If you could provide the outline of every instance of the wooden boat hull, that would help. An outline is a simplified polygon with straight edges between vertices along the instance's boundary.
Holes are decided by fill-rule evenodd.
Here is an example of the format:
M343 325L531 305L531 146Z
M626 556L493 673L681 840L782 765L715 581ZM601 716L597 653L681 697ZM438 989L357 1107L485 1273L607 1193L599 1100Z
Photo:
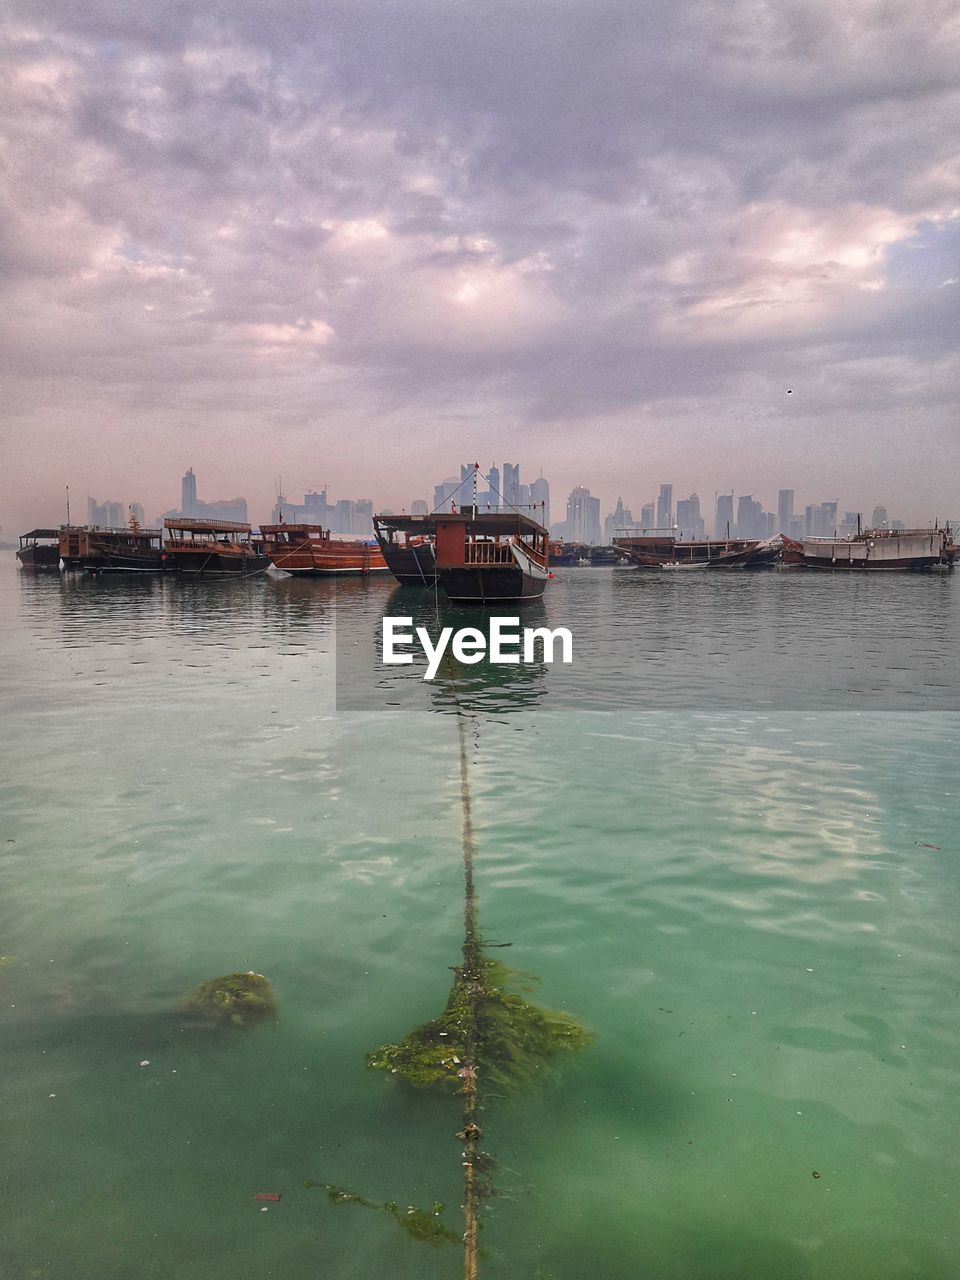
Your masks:
M270 564L269 558L265 555L253 553L241 555L224 552L171 549L169 543L163 557L163 571L170 573L179 573L185 576L224 577L246 577L264 572Z
M397 581L403 585L433 585L437 578L435 555L432 544L426 543L416 546L395 545L381 540L380 545L386 565Z
M823 571L866 572L928 572L951 562L951 546L941 530L900 533L866 533L850 539L829 540L810 538L802 541L784 540L784 563L802 568Z
M81 567L91 572L137 572L158 573L164 571L159 549L148 555L136 555L117 553L106 551L98 556L85 558Z
M518 566L502 565L466 566L438 568L437 575L447 597L453 602L467 604L516 603L541 599L548 581L546 577L535 577Z
M333 537L321 525L301 524L261 525L261 532L265 540L265 550L270 562L277 570L299 577L364 576L374 573L387 573L389 570L379 545L368 542Z
M22 548L15 553L23 568L34 570L45 569L59 569L60 563L59 545L36 545Z

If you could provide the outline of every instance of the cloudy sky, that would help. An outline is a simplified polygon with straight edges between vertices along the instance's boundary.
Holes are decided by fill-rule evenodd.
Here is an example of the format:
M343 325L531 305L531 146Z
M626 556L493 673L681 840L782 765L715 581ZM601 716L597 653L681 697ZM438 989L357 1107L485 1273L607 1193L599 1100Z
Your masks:
M204 498L246 494L254 518L266 515L279 473L289 496L326 482L333 497L364 496L399 509L466 460L518 460L529 479L542 466L558 501L574 483L587 483L609 509L619 492L636 513L662 480L706 498L731 487L775 504L777 487L796 487L800 503L832 498L869 512L878 500L912 521L960 513L958 282L960 275L960 9L940 0L719 0L542 2L234 0L209 6L178 0L6 0L0 67L0 326L3 537L61 515L63 492L144 503L150 516L178 500L180 474L192 463Z

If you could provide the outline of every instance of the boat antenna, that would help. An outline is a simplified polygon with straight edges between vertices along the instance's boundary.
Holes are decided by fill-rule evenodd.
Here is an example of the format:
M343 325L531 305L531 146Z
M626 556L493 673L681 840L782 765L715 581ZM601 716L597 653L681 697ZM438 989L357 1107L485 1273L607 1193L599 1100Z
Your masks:
M477 515L478 499L478 479L480 468L479 462L475 462L473 474L473 509L474 519Z
M67 525L69 528L70 522L70 509L69 488L69 484L66 487L66 509Z

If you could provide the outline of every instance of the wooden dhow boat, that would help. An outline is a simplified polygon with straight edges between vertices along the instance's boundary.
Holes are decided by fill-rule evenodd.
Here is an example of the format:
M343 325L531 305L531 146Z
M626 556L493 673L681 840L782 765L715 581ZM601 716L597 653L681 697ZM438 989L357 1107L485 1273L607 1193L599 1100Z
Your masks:
M517 512L478 513L474 506L461 512L436 515L436 568L440 584L451 601L470 604L494 604L517 603L540 599L551 576L549 566L549 535L544 527L529 517Z
M66 526L60 531L59 554L65 568L85 570L91 572L160 572L163 568L161 548L162 535L160 529L143 529L133 518L127 528L101 528L97 526Z
M16 553L16 557L23 567L29 569L60 569L60 530L38 528L19 536L19 548Z
M295 523L282 523L261 526L267 556L274 567L296 576L352 576L390 572L379 545L367 541L336 538L319 524Z
M759 567L775 564L781 553L781 540L779 536L766 540L731 538L684 540L676 536L676 530L643 530L637 533L625 532L613 538L613 546L619 554L643 569L659 569L672 565L682 568L693 567Z
M398 582L403 585L434 585L437 577L435 550L436 516L376 515L373 520L376 538L386 564Z
M265 571L270 561L264 552L262 538L254 537L249 523L177 517L164 519L164 528L167 534L162 553L163 571L212 577L250 576Z
M904 530L873 529L861 531L849 538L841 539L809 537L801 541L785 538L783 558L785 564L811 569L872 572L881 571L929 571L953 565L958 552L950 527Z

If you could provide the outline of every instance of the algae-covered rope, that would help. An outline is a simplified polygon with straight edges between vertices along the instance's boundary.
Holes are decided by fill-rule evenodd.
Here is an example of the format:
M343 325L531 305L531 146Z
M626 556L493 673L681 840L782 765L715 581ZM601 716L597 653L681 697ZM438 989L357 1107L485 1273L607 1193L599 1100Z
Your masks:
M463 1128L458 1136L463 1143L464 1190L463 1195L464 1230L464 1280L476 1280L478 1269L479 1200L476 1183L476 1153L481 1131L476 1122L478 1106L476 1034L483 991L482 952L476 925L476 899L473 872L475 849L472 821L465 720L462 710L458 710L458 726L464 881L464 913L463 978L470 996L470 1015L465 1035L465 1061L460 1073L463 1083Z

